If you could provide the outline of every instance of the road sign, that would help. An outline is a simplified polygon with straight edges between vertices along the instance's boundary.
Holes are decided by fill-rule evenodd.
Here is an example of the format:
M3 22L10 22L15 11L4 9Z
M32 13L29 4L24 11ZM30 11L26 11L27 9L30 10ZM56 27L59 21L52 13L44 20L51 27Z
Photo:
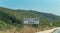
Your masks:
M23 19L24 23L25 24L39 24L39 18L25 18Z

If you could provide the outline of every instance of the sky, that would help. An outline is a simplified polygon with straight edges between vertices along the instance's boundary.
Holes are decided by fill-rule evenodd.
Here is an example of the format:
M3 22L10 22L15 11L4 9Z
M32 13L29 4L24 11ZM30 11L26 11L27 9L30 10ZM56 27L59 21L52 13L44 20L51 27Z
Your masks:
M13 9L18 9L31 10L35 10L39 12L43 12L50 13L57 15L59 15L60 17L60 0L0 0L0 7L5 7Z

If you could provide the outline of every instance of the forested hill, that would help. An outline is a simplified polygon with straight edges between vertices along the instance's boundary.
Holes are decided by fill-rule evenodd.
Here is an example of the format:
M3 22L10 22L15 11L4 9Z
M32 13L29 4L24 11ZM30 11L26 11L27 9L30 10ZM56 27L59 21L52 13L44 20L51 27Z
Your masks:
M40 20L40 25L39 23L38 27L43 26L41 27L46 26L50 26L50 22L54 23L53 24L53 26L59 26L60 24L60 16L55 15L53 14L47 13L39 12L32 10L19 10L21 9L17 10L10 9L8 8L0 7L0 29L9 28L18 26L20 26L18 27L23 26L23 18L39 18ZM30 25L33 26L37 26L35 25Z

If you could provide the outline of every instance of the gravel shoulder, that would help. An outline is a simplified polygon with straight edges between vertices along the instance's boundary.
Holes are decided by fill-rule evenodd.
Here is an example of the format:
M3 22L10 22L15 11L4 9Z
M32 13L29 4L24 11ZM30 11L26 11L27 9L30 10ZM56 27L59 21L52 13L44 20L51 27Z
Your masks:
M56 27L58 28L55 28L48 30L43 31L39 32L35 32L38 33L51 33L55 31L55 30L60 28L60 27Z

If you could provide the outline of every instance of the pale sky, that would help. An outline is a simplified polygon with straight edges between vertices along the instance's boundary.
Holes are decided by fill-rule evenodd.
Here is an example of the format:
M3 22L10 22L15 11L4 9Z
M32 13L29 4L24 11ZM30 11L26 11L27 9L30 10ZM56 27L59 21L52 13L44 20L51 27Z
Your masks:
M57 15L59 15L60 17L60 0L0 0L0 7L5 7L13 9L22 9L31 10L35 10L41 12L51 13Z

